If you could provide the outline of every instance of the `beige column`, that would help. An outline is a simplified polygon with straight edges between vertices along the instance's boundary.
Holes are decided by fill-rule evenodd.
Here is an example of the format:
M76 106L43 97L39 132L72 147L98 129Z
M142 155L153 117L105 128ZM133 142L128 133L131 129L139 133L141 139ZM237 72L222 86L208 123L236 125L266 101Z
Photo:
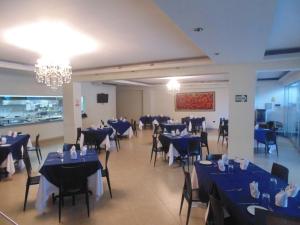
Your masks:
M256 71L253 67L249 66L234 66L230 72L229 81L229 143L228 152L230 157L242 157L247 159L252 160L254 151L253 149L254 143L254 114L255 108L254 104L255 102L256 80ZM247 102L236 102L236 95L247 95Z
M64 85L63 90L63 97L64 119L64 142L67 143L75 143L77 135L77 129L78 127L82 127L81 108L81 84L77 82L72 82L72 83Z

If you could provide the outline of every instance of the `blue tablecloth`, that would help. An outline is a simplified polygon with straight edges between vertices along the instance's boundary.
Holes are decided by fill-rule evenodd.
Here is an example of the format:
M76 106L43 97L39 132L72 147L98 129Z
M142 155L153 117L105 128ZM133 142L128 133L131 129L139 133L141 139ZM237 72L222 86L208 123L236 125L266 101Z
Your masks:
M266 133L269 132L274 132L268 129L258 128L259 129L255 129L254 136L255 140L259 143L261 143L265 144L266 137Z
M271 191L269 181L272 176L270 173L251 163L246 171L241 170L238 163L234 163L234 171L231 173L225 172L219 172L216 161L210 166L201 165L199 162L195 162L195 167L197 175L199 188L200 187L204 188L208 193L212 183L216 184L221 200L228 210L231 216L240 224L254 224L254 216L248 213L247 208L251 203L261 205L261 200L252 198L250 194L249 183L255 181L259 183L260 196L263 193L269 193L271 196L271 207L275 213L283 215L291 216L300 218L300 196L299 192L296 198L288 198L288 208L283 208L275 206L274 199L275 194L288 185L277 177L278 182L276 191ZM234 188L242 188L242 191L227 191ZM250 203L248 204L240 204L242 203Z
M185 156L187 154L187 150L190 142L194 140L200 140L202 139L198 136L195 136L190 134L182 136L173 136L170 134L164 133L159 136L159 140L164 148L167 149L169 149L169 145L172 143L174 147L178 152L181 156ZM200 146L199 147L200 149Z
M61 166L68 166L76 164L84 164L84 173L87 177L95 173L98 169L102 169L102 166L98 158L98 155L95 150L87 150L87 155L83 156L80 156L80 152L78 150L77 155L79 156L75 160L70 158L70 153L69 151L63 152L63 162L60 157L58 153L54 152L49 153L44 163L39 172L44 176L45 176L48 181L56 186L60 185L59 184L59 181Z
M86 138L87 140L88 136L95 136L95 140L96 139L98 144L101 144L103 142L107 135L110 137L113 133L113 129L109 127L105 127L100 129L100 128L96 130L89 128L82 130L82 132L84 135L84 143L86 143Z
M108 120L108 122L107 123L116 130L118 134L123 135L131 126L131 125L128 121L118 120L117 121L113 120Z
M0 144L0 164L6 159L9 153L12 153L13 158L16 160L22 159L22 150L21 152L22 146L26 147L29 139L30 137L30 135L17 135L17 137L5 136L7 140L7 143L5 144L10 144L10 146L1 146Z
M190 121L192 125L192 127L197 127L195 126L202 127L202 122L206 119L203 117L197 117L195 118L185 117L181 119L182 123L187 124L185 125L189 126Z
M171 119L169 118L171 117L165 116L142 116L141 118L140 116L140 121L144 124L153 124L151 123L155 120L157 120L159 124L162 123L166 122Z
M169 131L169 134L172 130L175 131L178 129L180 132L184 130L185 128L186 130L186 124L178 123L171 123L173 124L169 123L171 124L167 123L160 123L160 125L163 130L166 129L168 133Z

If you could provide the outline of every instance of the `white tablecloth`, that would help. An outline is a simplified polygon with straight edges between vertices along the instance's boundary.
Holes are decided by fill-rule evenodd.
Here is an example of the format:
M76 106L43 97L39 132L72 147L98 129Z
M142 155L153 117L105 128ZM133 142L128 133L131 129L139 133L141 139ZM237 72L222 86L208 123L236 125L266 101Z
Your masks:
M139 124L139 129L142 130L144 125L140 119Z
M0 168L6 168L7 173L8 171L8 176L12 176L15 172L14 159L13 161L12 153L9 153L6 159L1 163ZM26 167L25 166L23 161L21 158L18 163L18 169L22 169ZM28 140L27 147L32 147L32 143L30 137ZM22 150L22 156L24 149L22 145L21 152Z
M121 135L124 136L129 136L127 137L132 138L133 134L133 132L132 127L130 127Z
M36 203L35 206L39 214L40 214L46 211L47 207L47 202L52 193L57 194L58 194L59 190L56 186L51 183L42 175L41 176L38 190ZM103 184L101 171L100 168L97 172L88 177L88 187L91 192L92 190L93 196L97 202L103 194Z
M104 148L108 151L110 151L114 149L113 146L115 146L111 140L110 142L109 135L106 135L105 139L104 139L100 145L100 147L106 147ZM80 146L82 149L84 142L84 135L85 134L81 133L80 140Z
M171 166L172 165L174 161L174 157L176 157L180 156L180 155L176 149L173 145L172 142L169 146L169 149L167 155L169 159L169 166ZM160 141L158 139L158 147L162 147L162 145Z

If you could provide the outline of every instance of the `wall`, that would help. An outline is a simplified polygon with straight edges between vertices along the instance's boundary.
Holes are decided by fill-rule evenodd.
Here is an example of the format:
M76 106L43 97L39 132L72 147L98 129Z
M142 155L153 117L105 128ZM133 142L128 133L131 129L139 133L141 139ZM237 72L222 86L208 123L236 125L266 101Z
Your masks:
M61 89L54 91L42 85L37 83L34 79L33 73L27 72L13 71L15 70L0 69L0 95L20 95L53 96L62 96L62 91ZM63 136L63 122L49 122L51 123L46 123L27 125L10 127L6 128L0 128L0 134L6 134L8 130L12 130L19 131L30 134L33 138L38 132L40 135L40 139L42 140L55 138Z
M272 81L257 81L256 86L255 107L255 109L265 109L265 103L272 103L272 108L267 110L266 115L266 120L278 121L283 123L284 121L284 86L281 84L276 80ZM275 106L275 104L280 104L280 106Z
M82 96L85 96L86 102L86 112L88 117L82 120L83 127L85 128L90 126L93 124L98 124L101 120L101 119L105 121L105 122L109 119L116 117L116 87L111 85L91 84L93 83L85 82L87 83L82 83L81 88ZM109 96L108 103L97 103L97 94L99 93L107 93Z
M215 111L175 111L175 104L174 95L167 91L166 86L158 86L149 88L129 87L122 87L117 90L122 90L122 94L123 98L128 99L132 96L132 90L143 90L143 98L141 102L136 95L134 98L134 104L139 104L143 105L143 115L149 114L154 115L158 115L162 114L167 115L176 120L181 121L181 118L190 115L202 117L203 115L206 119L208 128L218 128L218 122L220 117L228 118L228 83L224 83L206 84L196 84L182 85L180 92L196 92L215 91ZM118 105L117 109L121 110L125 107L128 109L134 110L134 107L129 107Z

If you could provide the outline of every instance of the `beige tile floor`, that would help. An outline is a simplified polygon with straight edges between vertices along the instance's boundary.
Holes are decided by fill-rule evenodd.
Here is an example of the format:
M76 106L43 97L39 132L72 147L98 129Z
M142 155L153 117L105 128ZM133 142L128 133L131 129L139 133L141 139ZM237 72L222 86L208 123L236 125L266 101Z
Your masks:
M138 134L138 138L126 139L121 141L121 151L111 153L109 165L113 197L111 200L109 196L106 180L104 180L104 196L97 202L91 202L91 213L90 218L87 217L86 208L83 199L79 197L76 206L72 206L70 202L66 201L62 214L62 224L97 224L114 225L118 224L143 225L153 225L157 224L166 225L185 224L186 218L186 204L184 204L182 215L178 215L181 194L183 182L183 175L180 167L176 165L169 167L167 163L160 157L157 161L156 167L149 163L151 144L151 130L145 130ZM31 186L29 195L27 209L25 213L22 210L26 177L26 171L20 171L11 178L0 182L0 210L10 216L21 225L40 224L45 224L49 225L58 224L58 214L57 205L53 205L49 201L49 208L48 212L42 215L38 215L34 207L37 191L37 187ZM262 153L255 156L255 162L269 170L272 161L287 162L295 168L300 166L296 163L299 158L299 153L293 149L288 141L282 140L285 150L281 152L278 160L273 154L266 156ZM221 144L217 144L217 136L216 131L209 131L209 145L212 153L222 153L227 151ZM205 208L193 208L189 224L204 224L204 218ZM42 143L42 149L44 157L51 151L55 151L62 146L63 139ZM35 154L31 155L35 170L38 170L38 165L35 159ZM292 177L299 180L296 173L291 173ZM104 153L102 153L99 158L103 162ZM5 224L1 219L0 224Z

